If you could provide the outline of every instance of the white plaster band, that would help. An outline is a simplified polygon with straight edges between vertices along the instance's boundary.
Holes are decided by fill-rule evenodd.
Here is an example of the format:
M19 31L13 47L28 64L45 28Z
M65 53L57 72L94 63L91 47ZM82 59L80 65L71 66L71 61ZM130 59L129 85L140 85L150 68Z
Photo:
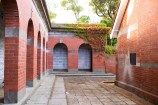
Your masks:
M53 50L51 50L47 49L46 52L49 53L53 53Z
M125 34L129 33L130 32L134 31L138 29L138 23L135 23L131 25L120 30L118 34L119 36Z
M158 68L158 64L144 63L138 63L138 61L136 65L131 65L130 63L126 63L122 61L123 62L118 62L118 66L119 65L125 66L124 65L130 66L134 66L138 67L145 68L157 69Z
M19 35L19 28L15 27L5 27L5 36L8 37L14 37L12 36L16 37L14 36L18 37Z

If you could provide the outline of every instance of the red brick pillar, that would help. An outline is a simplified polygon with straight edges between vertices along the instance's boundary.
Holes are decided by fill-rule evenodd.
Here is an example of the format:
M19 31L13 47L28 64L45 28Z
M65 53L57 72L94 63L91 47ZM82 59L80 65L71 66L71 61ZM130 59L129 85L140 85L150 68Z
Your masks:
M27 50L27 54L26 58L27 56L26 60L27 58L26 63L26 84L28 87L32 87L34 86L36 82L37 72L37 66L34 64L36 64L36 60L35 59L36 55L35 53L36 49L34 45L34 33L33 24L32 20L30 20L28 25L27 40L27 48L26 52Z
M45 39L43 39L43 75L45 75Z
M26 65L26 85L30 87L33 87L34 83L34 81L35 77L34 72L36 72L34 66L34 60L35 62L34 56L34 52L33 54L34 49L34 45L30 43L30 42L34 41L32 39L28 39L27 48L27 58L26 62L27 60Z
M41 46L39 45L37 49L37 71L38 79L41 79L42 74L41 76L42 72L42 64L41 66L42 62L42 55Z
M17 103L19 101L24 97L26 90L26 50L26 34L23 34L19 35L19 33L20 31L25 32L25 30L19 28L19 13L17 4L16 1L16 0L9 1L11 0L1 0L2 6L4 10L5 22L5 58L4 63L5 67L4 79L4 103L9 104L13 103Z
M46 48L44 51L44 71L46 74Z
M26 42L18 37L11 36L9 37L5 37L5 68L4 89L4 103L17 103L25 94L25 90L26 84L25 86L26 80L26 61ZM7 31L12 30L7 28L6 27Z
M78 51L76 50L69 50L68 53L68 72L77 72L78 70Z
M104 73L105 73L105 57L104 52L97 52L93 51L92 56L92 66L93 72Z
M46 73L48 73L49 72L48 67L48 42L46 42L46 47L45 51L46 55Z
M41 40L41 36L39 31L38 35L38 39L37 50L37 76L38 74L37 79L41 79L42 77L42 68L43 70L42 66L42 62L43 64L42 59L42 51Z
M43 48L43 74L45 74L45 50Z
M50 72L53 70L53 51L49 49L47 49L47 71Z

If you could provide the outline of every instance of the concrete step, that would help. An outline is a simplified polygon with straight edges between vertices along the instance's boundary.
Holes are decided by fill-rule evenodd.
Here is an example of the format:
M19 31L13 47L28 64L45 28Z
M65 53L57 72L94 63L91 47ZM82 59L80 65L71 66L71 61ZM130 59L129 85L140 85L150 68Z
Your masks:
M57 76L84 76L97 77L115 77L115 75L111 73L101 73L97 72L99 73L95 72L63 72L59 71L61 72L56 71L53 71L49 73L51 74L55 74Z

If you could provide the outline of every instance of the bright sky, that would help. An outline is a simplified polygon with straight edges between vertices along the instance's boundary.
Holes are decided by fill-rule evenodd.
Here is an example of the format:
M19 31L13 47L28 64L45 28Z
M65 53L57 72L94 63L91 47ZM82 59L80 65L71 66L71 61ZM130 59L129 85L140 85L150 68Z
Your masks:
M46 0L48 4L54 4L54 5L50 7L50 9L52 12L57 14L56 20L55 18L54 21L56 23L75 23L75 19L76 21L74 14L73 16L73 12L69 10L69 11L64 9L60 4L62 0ZM90 17L90 23L96 23L100 22L100 20L101 18L96 15L96 14L92 12L92 9L89 5L90 0L78 0L80 6L81 5L84 9L80 14L80 16L85 15Z

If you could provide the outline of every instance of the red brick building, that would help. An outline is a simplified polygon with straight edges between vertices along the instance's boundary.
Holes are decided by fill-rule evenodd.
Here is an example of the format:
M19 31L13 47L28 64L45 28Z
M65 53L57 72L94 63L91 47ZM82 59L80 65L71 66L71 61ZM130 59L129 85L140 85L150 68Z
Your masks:
M118 63L117 68L117 79L116 84L121 87L133 92L138 95L156 104L158 101L158 48L157 44L158 36L158 1L156 0L121 0L114 26L111 35L111 37L117 37L118 39L117 60Z
M26 94L27 87L34 87L39 79L40 81L47 71L64 71L73 72L82 71L101 72L105 72L105 64L108 64L107 68L117 69L116 73L117 77L116 84L121 87L133 92L138 95L145 98L153 103L157 103L158 97L158 48L157 43L158 35L158 5L157 0L121 0L116 19L111 35L113 37L118 37L117 62L117 66L108 65L112 63L105 62L105 57L99 55L104 55L103 52L95 52L90 44L79 38L75 36L73 32L65 32L55 31L61 29L55 28L51 28L50 22L46 5L45 0L1 0L0 3L0 82L4 80L4 103L16 103L20 101ZM114 57L109 58L109 62L116 64ZM49 37L48 39L48 33L50 30Z
M26 94L27 87L35 87L37 81L41 80L48 70L53 70L60 71L58 70L74 71L74 72L79 70L84 71L105 72L105 61L104 57L99 57L104 52L94 52L90 45L80 38L74 37L73 33L57 33L52 30L49 34L49 39L48 37L48 33L51 29L50 21L46 5L45 0L1 0L0 3L0 86L4 80L4 103L8 104L13 103L18 103Z
M64 71L73 72L84 71L101 73L105 73L105 57L103 56L99 56L102 54L104 55L104 52L95 52L90 44L89 44L82 39L76 36L74 32L67 32L68 29L64 27L53 27L51 32L49 32L48 49L48 61L47 66L49 70L54 71Z
M48 40L48 32L50 29L50 23L47 11L46 4L44 0L1 0L0 3L0 79L3 80L4 78L4 103L16 103L20 101L25 95L26 91L26 87L31 87L35 86L37 79L41 79L43 74L46 72L46 47Z

